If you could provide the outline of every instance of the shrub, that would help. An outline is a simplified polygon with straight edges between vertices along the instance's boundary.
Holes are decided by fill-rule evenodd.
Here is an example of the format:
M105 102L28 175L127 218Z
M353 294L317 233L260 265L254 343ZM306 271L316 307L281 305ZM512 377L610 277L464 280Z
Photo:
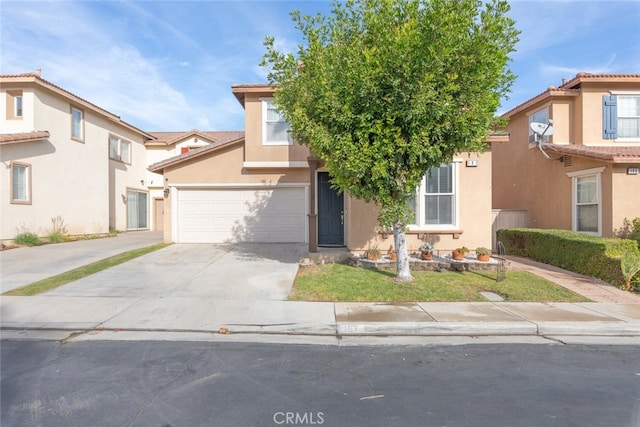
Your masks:
M623 221L623 225L620 229L616 230L616 236L621 238L634 240L637 241L640 247L640 217L630 220L626 218Z
M60 243L65 241L65 237L67 233L67 227L62 217L60 215L56 217L52 218L51 217L52 227L47 236L48 241L51 243Z
M43 242L41 240L35 233L31 232L21 232L15 236L13 240L15 244L19 245L30 246L28 247L42 245Z
M503 243L507 254L526 257L579 273L599 278L617 286L622 286L625 282L621 269L621 256L628 251L638 252L638 243L632 240L613 238L603 238L565 230L534 229L526 228L500 229L497 234L497 239Z
M631 290L634 286L634 284L640 284L640 280L634 280L634 277L639 275L640 271L640 254L631 250L627 250L622 254L621 261L621 269L625 282L625 286L627 290Z

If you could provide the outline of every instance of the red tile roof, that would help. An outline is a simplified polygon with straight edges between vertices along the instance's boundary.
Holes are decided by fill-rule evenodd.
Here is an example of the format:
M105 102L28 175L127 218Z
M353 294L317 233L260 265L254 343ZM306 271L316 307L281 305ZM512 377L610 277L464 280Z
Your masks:
M571 145L562 145L547 143L541 144L545 150L552 151L561 154L571 155L595 159L610 163L640 163L640 146L590 146L570 144Z
M6 144L28 142L41 140L46 139L50 137L50 133L47 131L32 131L34 132L22 133L4 134L0 134L0 144Z
M244 131L202 131L195 129L190 131L168 132L148 132L152 136L156 138L148 141L147 140L146 145L157 145L166 146L174 144L189 137L198 137L213 142L233 140L244 136Z
M625 82L635 82L640 83L640 74L593 74L581 72L568 81L564 81L560 87L550 86L544 91L520 104L500 116L503 117L510 117L517 113L522 111L541 101L553 96L577 96L580 92L579 86L583 83L588 82L596 82L598 81L616 83Z
M230 138L225 140L221 140L200 148L194 149L187 152L153 164L148 167L148 170L152 172L161 172L166 166L174 165L193 158L197 157L224 146L244 141L244 132L242 132L240 137L234 138Z

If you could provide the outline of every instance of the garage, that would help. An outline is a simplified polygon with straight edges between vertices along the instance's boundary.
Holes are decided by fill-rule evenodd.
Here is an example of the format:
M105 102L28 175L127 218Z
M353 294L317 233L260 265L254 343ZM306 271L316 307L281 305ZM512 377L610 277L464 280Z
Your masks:
M271 188L177 188L176 234L176 241L180 243L217 243L240 242L275 243L304 243L306 234L306 206L305 187L275 187Z

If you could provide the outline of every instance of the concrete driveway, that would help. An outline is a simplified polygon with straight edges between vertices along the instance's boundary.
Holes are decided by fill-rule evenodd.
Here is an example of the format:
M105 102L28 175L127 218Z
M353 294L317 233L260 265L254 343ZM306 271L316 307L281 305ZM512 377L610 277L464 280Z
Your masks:
M0 292L4 292L24 286L46 278L54 276L127 251L148 246L162 242L162 232L144 231L133 231L119 234L115 237L76 241L72 242L31 247L25 247L3 251L0 251Z
M307 246L302 244L175 244L168 247L66 285L46 293L41 296L90 297L138 297L142 298L183 297L196 297L218 299L259 300L286 300L298 270L299 259L307 255Z

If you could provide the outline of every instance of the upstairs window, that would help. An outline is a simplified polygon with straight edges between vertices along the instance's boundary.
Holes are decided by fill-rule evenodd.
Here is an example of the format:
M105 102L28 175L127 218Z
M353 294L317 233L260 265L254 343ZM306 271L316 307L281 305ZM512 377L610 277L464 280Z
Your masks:
M534 122L540 123L547 124L549 119L549 111L547 107L543 109L535 112L529 116L529 125ZM529 134L529 144L533 144L537 141L535 139L536 137L530 125L528 130Z
M22 90L7 90L6 95L6 116L7 120L11 120L22 119L23 115L23 94Z
M76 140L83 141L84 139L84 114L82 110L72 107L71 108L71 134L72 138Z
M618 96L618 116L617 120L618 128L618 138L640 138L640 96Z
M14 116L17 117L22 117L23 115L23 99L22 95L19 95L14 97Z
M292 141L289 134L290 125L278 111L272 99L262 99L262 110L263 124L262 128L263 138L263 145L291 145Z
M640 95L612 95L603 97L603 139L640 139Z
M119 138L115 136L109 136L109 157L114 160L122 161L122 162L130 164L131 162L131 143L128 141Z

